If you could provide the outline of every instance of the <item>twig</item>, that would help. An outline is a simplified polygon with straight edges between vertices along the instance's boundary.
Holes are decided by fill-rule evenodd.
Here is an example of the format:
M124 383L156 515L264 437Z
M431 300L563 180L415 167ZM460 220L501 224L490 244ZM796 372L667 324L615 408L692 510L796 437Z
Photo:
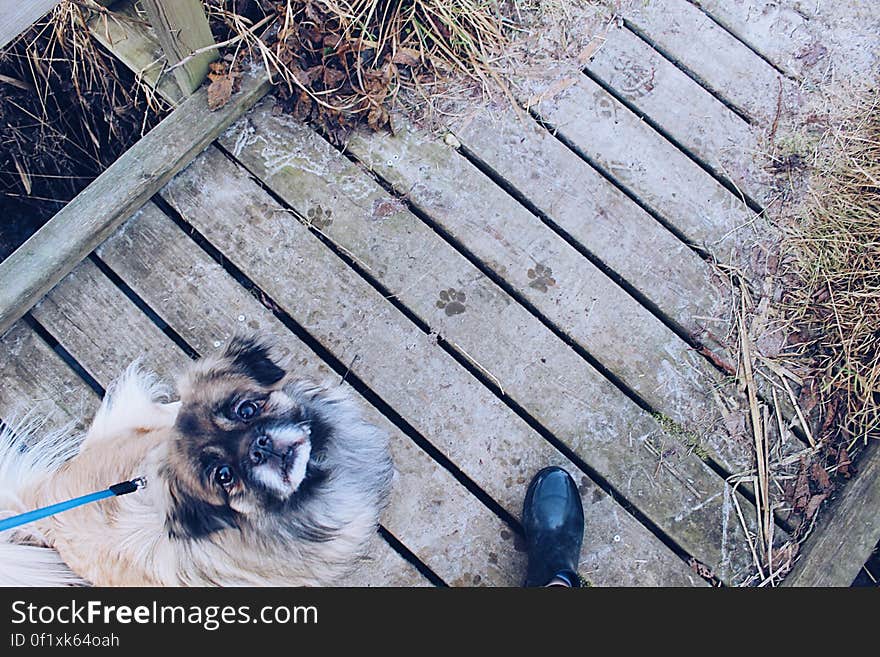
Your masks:
M736 485L734 485L733 492L731 496L739 519L756 567L761 578L764 579L764 574L760 560L756 551L746 522L736 495Z
M757 465L756 508L762 551L766 548L769 530L767 520L769 508L769 491L766 454L766 444L761 413L759 408L756 387L753 374L751 349L747 329L745 324L746 304L745 296L741 295L740 314L738 318L741 348L742 369L749 406L754 440Z

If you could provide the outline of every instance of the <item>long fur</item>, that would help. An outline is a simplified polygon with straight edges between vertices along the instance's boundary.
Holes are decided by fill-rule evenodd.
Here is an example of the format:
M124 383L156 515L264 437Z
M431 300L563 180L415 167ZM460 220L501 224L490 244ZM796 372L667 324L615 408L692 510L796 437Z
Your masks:
M47 479L67 461L78 453L83 436L73 431L71 426L43 433L45 422L31 415L0 427L0 518L16 515L30 510L21 498L22 491L31 489ZM41 536L34 525L8 530L0 534L0 586L58 586L82 585L86 582L70 570L54 550L45 546L45 538Z
M244 527L215 528L203 537L182 537L169 530L168 513L178 503L167 465L181 402L164 403L170 392L151 374L134 363L109 390L84 438L69 431L53 432L38 439L40 424L26 420L0 433L0 516L17 514L39 505L100 489L125 478L146 475L149 484L143 491L60 514L50 520L0 534L0 585L75 585L89 582L104 585L322 585L339 582L366 555L391 486L393 473L385 434L363 420L358 406L340 387L283 379L278 388L337 433L309 466L326 472L318 493L295 505L280 519L268 513L255 513ZM229 351L224 356L207 358L193 366L182 386L199 385L199 375L233 359L241 360L239 352ZM261 343L244 341L244 345L263 349Z
M165 427L174 417L179 404L161 404L171 396L169 388L153 373L143 368L138 360L129 365L123 373L109 388L92 422L85 440L84 445L109 439L137 430L152 430Z
M55 430L45 431L45 421L29 414L0 427L0 517L8 517L31 510L22 498L22 493L43 486L66 463L76 456L86 444L129 432L136 427L157 427L156 402L169 396L169 391L154 374L143 369L138 362L133 362L107 391L86 435L74 431L72 423ZM86 585L86 581L71 571L56 551L46 545L48 541L34 522L0 533L0 586L55 586ZM100 487L117 482L104 482Z

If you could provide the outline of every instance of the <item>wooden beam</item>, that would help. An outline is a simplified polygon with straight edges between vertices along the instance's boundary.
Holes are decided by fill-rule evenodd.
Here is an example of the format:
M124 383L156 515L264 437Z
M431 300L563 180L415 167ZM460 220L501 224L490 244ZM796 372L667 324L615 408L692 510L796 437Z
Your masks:
M798 562L790 573L783 581L783 586L798 587L849 587L871 554L880 537L880 516L877 511L880 506L880 446L873 440L858 464L860 471L823 513L818 522L813 536L807 540Z
M168 65L163 51L154 31L138 12L136 6L137 0L119 0L113 4L112 12L95 13L88 22L89 31L104 47L111 52L137 76L175 107L188 95L182 92L171 72L167 71Z
M22 2L18 0L0 0L0 48L4 48L24 31L59 4L59 0L32 0L28 2Z
M207 75L209 64L218 57L218 51L213 49L195 56L190 57L195 51L215 44L201 0L142 0L144 8L155 31L170 66L185 62L173 69L174 76L185 96L193 93L201 84Z
M225 106L214 113L207 108L207 92L202 90L190 97L167 118L132 147L0 265L0 335L4 332L89 253L108 237L120 224L135 212L169 180L187 165L231 123L255 103L269 88L268 78L261 74L243 78L241 88Z

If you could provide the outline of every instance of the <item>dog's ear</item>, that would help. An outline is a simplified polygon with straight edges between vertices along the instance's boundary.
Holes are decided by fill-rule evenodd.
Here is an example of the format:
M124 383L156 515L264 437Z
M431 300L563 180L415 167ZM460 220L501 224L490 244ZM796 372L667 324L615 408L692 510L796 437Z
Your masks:
M232 364L232 368L255 381L265 387L272 386L285 376L285 372L272 356L273 348L267 341L252 337L237 336L231 340L225 351L226 356Z

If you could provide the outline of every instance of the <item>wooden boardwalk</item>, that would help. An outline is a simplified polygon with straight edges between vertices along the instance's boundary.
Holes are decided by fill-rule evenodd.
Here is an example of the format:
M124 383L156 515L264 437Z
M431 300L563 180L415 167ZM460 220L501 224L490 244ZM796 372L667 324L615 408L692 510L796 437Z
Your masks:
M519 516L526 485L536 470L553 463L567 468L578 481L587 516L580 571L593 585L704 586L706 568L728 585L740 583L752 571L756 515L748 485L734 489L725 479L755 467L746 400L729 375L738 358L723 347L733 325L732 296L712 262L742 264L761 237L759 214L769 187L753 156L776 110L779 88L796 84L791 44L721 11L730 3L671 0L661 12L644 7L604 34L602 46L560 93L548 94L522 117L498 107L452 125L447 135L431 136L400 120L397 134L358 134L340 151L311 128L272 112L273 99L263 98L75 268L0 339L0 420L35 407L55 424L87 422L107 385L135 358L170 380L189 359L223 346L236 332L257 331L274 335L297 363L301 374L351 387L373 421L390 433L398 476L372 560L354 583L374 585L519 585L525 567ZM786 428L771 437L776 451L796 451L804 445ZM779 545L787 539L781 516L774 530ZM717 7L729 30L707 16Z

